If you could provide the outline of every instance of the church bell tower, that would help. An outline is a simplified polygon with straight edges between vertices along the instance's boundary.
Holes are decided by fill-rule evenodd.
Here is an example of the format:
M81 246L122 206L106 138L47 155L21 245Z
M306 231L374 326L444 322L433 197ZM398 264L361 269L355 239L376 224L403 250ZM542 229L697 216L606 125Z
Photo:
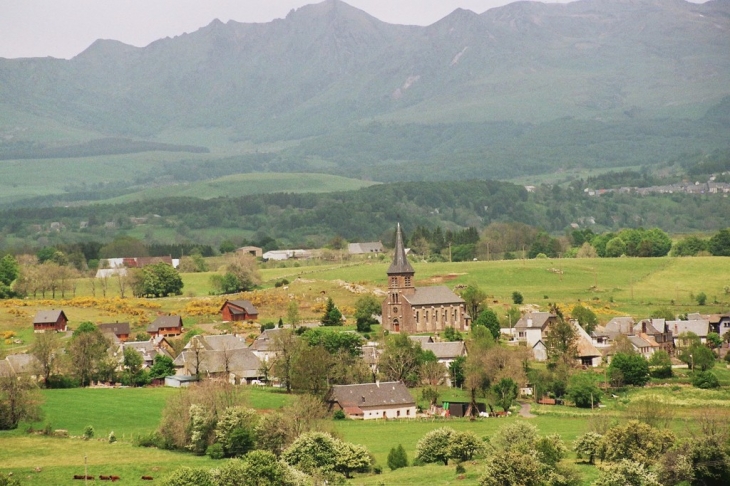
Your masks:
M400 332L412 316L407 316L404 311L405 304L403 296L411 295L415 293L415 288L413 283L415 271L408 261L406 256L400 224L397 225L396 238L394 258L387 272L388 278L388 298L384 301L382 312L384 328L392 332Z

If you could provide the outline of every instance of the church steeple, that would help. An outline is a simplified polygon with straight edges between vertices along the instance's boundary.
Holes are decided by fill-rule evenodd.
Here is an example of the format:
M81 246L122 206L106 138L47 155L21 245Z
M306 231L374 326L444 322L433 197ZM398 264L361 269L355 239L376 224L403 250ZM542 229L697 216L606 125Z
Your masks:
M394 258L387 272L388 275L397 275L408 274L413 275L415 271L407 259L402 236L400 224L398 223L397 227Z

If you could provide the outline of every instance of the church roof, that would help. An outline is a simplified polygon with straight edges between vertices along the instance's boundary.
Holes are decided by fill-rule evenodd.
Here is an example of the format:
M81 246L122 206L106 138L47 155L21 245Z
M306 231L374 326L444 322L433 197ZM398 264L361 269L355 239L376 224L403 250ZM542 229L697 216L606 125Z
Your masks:
M394 258L387 272L389 274L402 274L407 273L414 274L415 271L407 259L401 231L400 224L397 225L395 251Z
M434 286L430 287L417 287L412 295L402 295L402 298L406 299L411 305L436 305L458 303L460 304L465 302L462 298L457 295L446 286Z

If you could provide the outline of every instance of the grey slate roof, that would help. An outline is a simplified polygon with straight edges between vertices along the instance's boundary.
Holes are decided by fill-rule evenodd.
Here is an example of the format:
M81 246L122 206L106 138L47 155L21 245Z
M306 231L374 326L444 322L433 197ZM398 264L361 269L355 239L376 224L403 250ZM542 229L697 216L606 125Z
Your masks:
M210 349L218 351L237 349L248 348L245 340L237 336L229 334L224 335L201 335L196 337L201 338L209 345Z
M174 315L176 316L160 316L147 326L147 332L155 332L162 328L167 328L182 327L182 320L180 316Z
M705 320L688 320L686 321L680 320L674 321L666 321L673 336L676 337L686 332L691 332L700 337L706 337L710 329L709 326L709 321Z
M172 357L168 351L163 348L156 346L155 342L151 341L130 341L122 344L123 349L131 348L138 352L146 362L152 362L157 355L161 354L171 358Z
M54 323L58 321L58 319L61 314L65 315L62 310L44 310L37 312L34 319L33 324Z
M267 329L257 337L251 345L251 349L259 351L268 351L273 348L273 341L276 335L282 331L282 329L277 328L275 329Z
M377 347L373 346L366 346L361 346L361 352L363 360L367 365L374 365L378 363L379 353Z
M407 259L402 237L402 234L399 222L398 224L396 234L396 243L395 247L394 258L390 266L387 271L387 275L394 274L414 274L415 271Z
M242 308L247 314L252 315L258 315L258 311L254 305L250 301L246 300L230 300L225 303L230 303L239 308ZM233 314L240 313L242 312L234 308L230 309Z
M413 295L402 295L403 298L413 305L430 305L453 304L463 304L465 301L446 286L434 286L432 287L416 287Z
M331 388L328 400L331 402L338 402L340 406L371 407L400 405L415 406L415 401L404 384L400 382L385 382L383 383L376 383L345 385L335 385Z
M548 312L532 312L524 315L518 320L514 327L517 329L543 329L547 324L550 318L555 316Z
M607 323L605 327L606 331L624 334L630 334L633 332L633 328L635 324L635 321L632 317L626 316L622 317L614 317Z
M109 332L114 334L117 336L121 334L130 334L130 326L129 322L124 322L120 323L119 322L115 323L107 323L99 324L98 327L101 332Z
M40 363L36 357L30 354L23 353L21 354L12 354L7 356L6 360L9 364L14 374L31 374L37 370Z
M628 336L628 339L631 343L633 345L637 348L641 348L652 347L652 344L647 341L639 336Z
M420 343L423 347L423 344L428 343L433 343L433 338L430 336L426 336L411 335L407 336L413 341Z
M200 364L199 369L201 373L221 373L226 371L226 358L228 361L228 371L240 377L253 378L260 376L259 369L262 363L251 350L247 348L240 348L238 349L224 351L204 350L200 352ZM187 366L190 372L194 368L195 356L193 351L183 351L174 361L175 366Z
M425 343L421 345L422 349L425 350L432 351L438 359L454 359L460 356L466 356L466 348L464 342L460 341L455 342L439 342Z
M382 243L378 241L378 242L351 243L348 246L348 253L353 254L380 253L384 251Z

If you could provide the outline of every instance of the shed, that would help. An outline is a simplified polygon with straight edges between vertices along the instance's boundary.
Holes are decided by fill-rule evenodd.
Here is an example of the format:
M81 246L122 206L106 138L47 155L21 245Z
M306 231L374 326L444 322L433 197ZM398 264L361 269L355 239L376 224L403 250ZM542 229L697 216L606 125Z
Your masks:
M64 331L67 329L68 320L63 310L46 310L42 311L38 311L33 322L34 332L42 332L47 330Z
M175 376L171 376L165 377L165 386L180 388L184 387L188 387L194 382L198 381L198 378L194 376L177 375Z
M233 322L256 320L258 317L258 311L254 305L248 300L226 300L220 310L223 321L235 321Z

